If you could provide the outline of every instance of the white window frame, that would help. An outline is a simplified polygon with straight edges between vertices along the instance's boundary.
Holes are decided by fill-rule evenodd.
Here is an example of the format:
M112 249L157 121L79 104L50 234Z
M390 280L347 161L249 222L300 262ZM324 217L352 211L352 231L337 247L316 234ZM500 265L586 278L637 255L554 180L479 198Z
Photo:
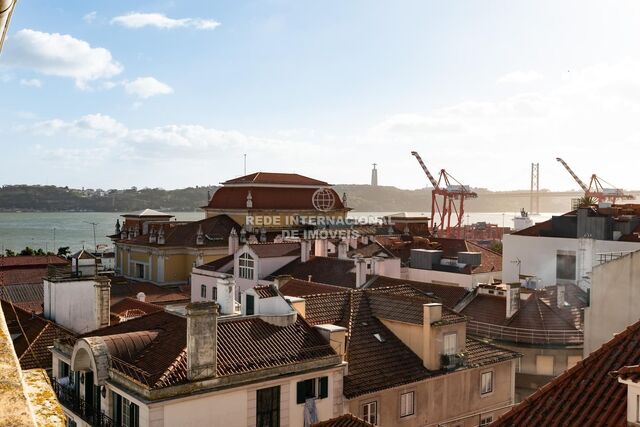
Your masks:
M493 421L493 415L489 415L483 416L481 415L480 419L480 423L479 426L485 426L491 424Z
M377 400L374 400L364 403L362 407L363 420L377 426L378 415L377 408L378 410Z
M453 332L454 333L445 333L443 339L443 354L447 355L451 355L456 354L457 346L457 333ZM450 342L453 337L453 343ZM452 346L450 345L453 344Z
M415 391L410 391L403 393L401 393L400 398L400 417L402 418L414 415L415 413Z
M255 260L250 254L245 252L239 256L239 269L238 276L243 279L254 280L255 272Z
M481 395L488 395L492 393L494 388L494 371L486 371L481 373L481 385L480 389ZM485 387L485 379L487 375L489 379L488 387Z

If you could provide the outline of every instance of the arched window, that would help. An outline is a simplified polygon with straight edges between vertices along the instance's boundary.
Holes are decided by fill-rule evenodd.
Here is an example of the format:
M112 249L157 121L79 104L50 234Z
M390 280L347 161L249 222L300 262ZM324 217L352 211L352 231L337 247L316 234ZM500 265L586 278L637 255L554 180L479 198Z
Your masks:
M244 279L253 280L254 278L254 261L250 254L245 253L239 256L239 277Z
M207 291L206 285L202 284L201 287L201 298L206 299Z

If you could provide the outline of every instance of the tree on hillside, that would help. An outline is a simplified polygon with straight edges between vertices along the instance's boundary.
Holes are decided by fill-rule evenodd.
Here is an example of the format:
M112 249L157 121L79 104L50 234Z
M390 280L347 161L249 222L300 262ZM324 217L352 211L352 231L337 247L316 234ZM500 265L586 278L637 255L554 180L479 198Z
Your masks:
M32 256L36 253L35 252L31 247L27 246L18 254L21 256Z

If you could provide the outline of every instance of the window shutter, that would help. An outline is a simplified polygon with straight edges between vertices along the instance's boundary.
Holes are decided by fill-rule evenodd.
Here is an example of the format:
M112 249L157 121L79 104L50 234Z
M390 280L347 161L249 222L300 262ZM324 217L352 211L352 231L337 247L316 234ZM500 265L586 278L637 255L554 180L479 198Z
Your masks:
M325 376L320 378L320 394L319 398L327 398L328 396L328 378L329 377Z
M299 381L297 384L297 396L296 400L297 404L301 404L305 403L306 398L305 400L306 390L305 381Z

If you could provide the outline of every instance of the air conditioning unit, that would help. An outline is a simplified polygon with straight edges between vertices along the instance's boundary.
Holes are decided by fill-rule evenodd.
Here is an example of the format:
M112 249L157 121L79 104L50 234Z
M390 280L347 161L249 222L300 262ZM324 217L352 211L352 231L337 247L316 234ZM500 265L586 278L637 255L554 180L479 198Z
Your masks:
M463 366L465 366L466 362L466 353L458 353L456 354L441 354L441 368L444 370L451 371Z

